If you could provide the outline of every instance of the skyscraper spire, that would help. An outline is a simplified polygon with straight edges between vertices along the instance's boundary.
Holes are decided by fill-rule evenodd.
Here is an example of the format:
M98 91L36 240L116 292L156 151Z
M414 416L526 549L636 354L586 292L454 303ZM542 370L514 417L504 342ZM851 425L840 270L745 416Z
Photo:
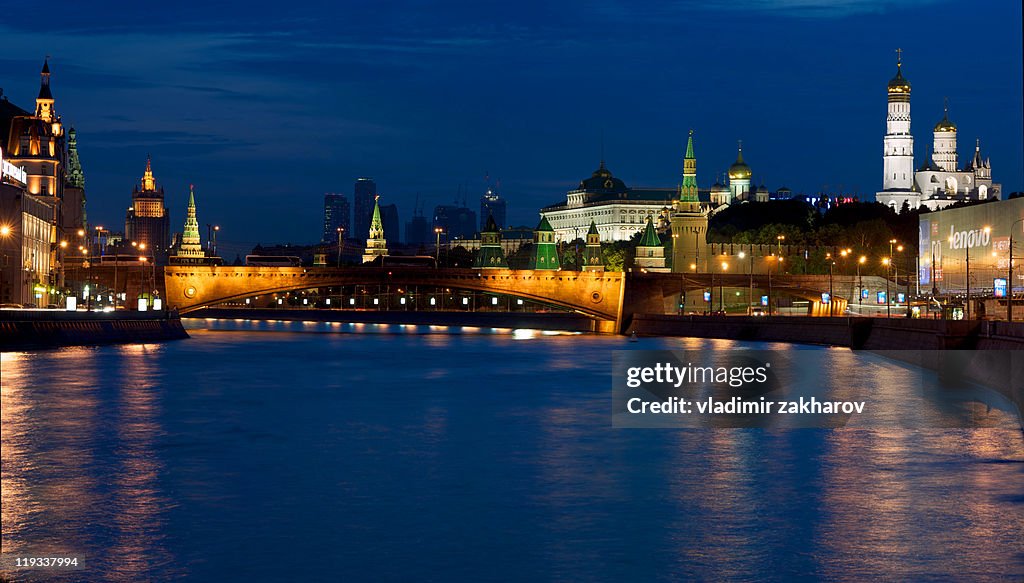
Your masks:
M151 166L151 157L147 153L147 159L146 166L142 180L142 192L151 192L156 190L155 185L155 178L154 178Z

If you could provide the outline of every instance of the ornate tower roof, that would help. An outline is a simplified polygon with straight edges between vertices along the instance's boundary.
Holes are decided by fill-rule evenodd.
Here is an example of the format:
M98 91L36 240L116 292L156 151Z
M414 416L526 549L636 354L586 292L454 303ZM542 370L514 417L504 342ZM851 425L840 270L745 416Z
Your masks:
M194 195L194 186L190 184L189 196L186 213L186 218L182 235L181 243L178 253L179 257L203 258L206 254L202 249Z
M37 99L47 99L51 100L53 99L50 87L50 71L48 65L48 57L44 62L44 64L41 70L40 90Z
M599 235L599 232L596 225L595 221L592 219L591 223L588 230L588 236L591 235Z
M643 236L638 245L640 247L661 247L662 243L651 218L649 216Z
M373 240L380 239L384 239L384 231L380 214L379 199L379 195L376 195L374 201L374 208L371 221L369 233L369 239Z

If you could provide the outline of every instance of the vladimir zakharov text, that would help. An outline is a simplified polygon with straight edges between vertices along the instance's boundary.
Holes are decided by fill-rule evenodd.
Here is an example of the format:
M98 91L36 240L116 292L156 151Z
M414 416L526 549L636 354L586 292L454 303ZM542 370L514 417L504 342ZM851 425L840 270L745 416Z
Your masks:
M767 381L767 369L771 367L769 362L759 367L726 367L694 366L689 363L683 367L676 367L668 363L658 363L652 367L631 367L627 369L627 387L636 389L646 383L653 383L671 385L677 388L684 384L727 384L731 387L739 387L752 382L763 383Z

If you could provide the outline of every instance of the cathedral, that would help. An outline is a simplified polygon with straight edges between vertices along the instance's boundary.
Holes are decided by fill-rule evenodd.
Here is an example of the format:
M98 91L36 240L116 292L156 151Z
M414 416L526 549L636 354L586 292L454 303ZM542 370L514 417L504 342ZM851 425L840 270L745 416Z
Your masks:
M993 183L989 158L982 158L979 139L975 143L975 149L969 162L960 168L957 146L958 127L949 118L947 105L943 118L933 127L933 143L921 166L914 171L914 139L911 133L910 99L911 85L902 74L902 61L897 58L897 75L887 84L888 110L883 148L883 190L876 194L876 200L898 211L905 205L912 209L923 207L933 210L942 209L957 202L996 199L1000 197L1001 185Z

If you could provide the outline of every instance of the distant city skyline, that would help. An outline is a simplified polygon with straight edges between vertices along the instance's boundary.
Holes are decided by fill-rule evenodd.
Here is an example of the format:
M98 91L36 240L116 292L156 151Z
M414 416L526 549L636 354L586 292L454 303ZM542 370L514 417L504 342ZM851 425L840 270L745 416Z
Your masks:
M695 129L698 184L706 189L735 159L738 139L756 185L807 192L844 190L869 199L882 185L881 153L886 111L885 85L895 72L895 48L903 48L904 73L913 85L912 133L920 142L914 166L922 164L933 125L943 117L943 97L960 132L960 159L967 158L977 137L1005 194L1022 190L1020 4L864 1L820 5L766 0L712 5L691 2L641 9L614 2L484 6L472 3L444 3L431 10L400 2L390 9L314 2L307 10L318 18L281 18L275 11L255 9L243 15L227 6L174 5L158 20L130 2L101 14L73 3L55 2L48 12L46 29L28 32L0 24L9 46L4 59L3 96L29 109L39 89L39 66L49 53L56 110L76 129L91 224L120 225L148 153L159 168L174 231L181 227L189 184L194 182L203 220L225 226L222 246L277 242L312 243L322 236L324 192L339 192L351 198L355 178L373 176L383 204L396 204L402 219L411 217L416 196L426 209L465 197L471 207L490 186L508 201L508 225L536 225L538 209L558 201L605 160L609 169L630 186L669 187L678 185L688 129ZM935 31L956 22L955 43L937 43Z

